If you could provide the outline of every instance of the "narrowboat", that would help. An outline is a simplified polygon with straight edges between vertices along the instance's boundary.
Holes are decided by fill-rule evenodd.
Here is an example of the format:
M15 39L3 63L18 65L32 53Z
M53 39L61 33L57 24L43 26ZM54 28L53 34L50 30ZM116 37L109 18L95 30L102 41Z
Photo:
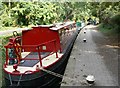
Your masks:
M56 81L61 80L61 78L56 76L49 73L49 71L52 72L63 75L64 71L65 70L69 55L77 35L76 29L75 22L66 22L62 23L58 23L50 25L41 25L32 27L30 30L26 30L22 31L22 33L20 37L16 31L13 32L14 37L10 38L8 43L5 45L6 53L6 58L5 62L3 66L3 70L6 87L21 87L19 88L30 87L39 88L47 86L54 86L56 82ZM43 70L44 68L45 70L45 71Z

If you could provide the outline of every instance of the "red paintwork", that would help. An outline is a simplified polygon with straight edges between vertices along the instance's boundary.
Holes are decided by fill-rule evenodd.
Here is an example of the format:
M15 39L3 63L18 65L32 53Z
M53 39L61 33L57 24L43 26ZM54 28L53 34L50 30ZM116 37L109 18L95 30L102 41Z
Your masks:
M16 51L16 49L20 49L22 50L21 53L24 49L25 52L38 52L40 64L42 67L42 61L41 61L42 59L40 53L41 52L56 52L56 57L58 58L57 52L59 49L62 53L62 51L65 47L66 46L66 42L70 42L66 40L69 40L71 38L69 30L70 30L71 25L70 24L68 25L63 26L56 28L55 26L52 30L52 28L50 28L54 26L44 26L33 27L33 29L32 30L28 30L22 31L22 44L20 45L15 45L16 43L16 39L20 38L21 37L11 38L10 37L10 42L5 46L6 50L6 63L5 63L3 68L5 68L7 67L9 58L8 53L8 48L14 47L15 48L15 52L19 57L18 64L16 65L20 65L19 64L20 59L23 59L30 60L29 58L20 58L19 53L19 52ZM4 69L4 70L6 73L15 75L26 74L24 73L14 72L12 73L8 72ZM47 68L51 66L60 60L63 57L60 57L57 61L44 68ZM59 30L66 30L68 31L64 34L62 31L62 35L59 34ZM46 48L47 49L43 50L42 46L46 46ZM32 71L31 74L37 72L39 71ZM72 23L74 28L75 24L73 23ZM38 60L33 58L34 59L30 59L33 60ZM70 33L72 33L75 31L73 30L74 31ZM62 43L59 42L62 41Z
M26 72L29 72L29 71L26 71L25 73L15 73L13 72L12 73L7 71L5 69L3 69L7 73L12 75L21 75L21 74L25 74ZM45 67L43 67L44 69L48 68L58 62L59 60L63 58L61 57L53 63ZM32 71L30 70L31 73L30 74L33 74L42 70L36 70L36 71ZM3 67L4 68L4 67Z
M48 29L51 27L44 27L38 26L40 27L33 27L33 29L31 30L23 31L22 34L22 43L23 47L25 45L36 45L47 42L52 40L56 40L56 46L57 44L56 49L59 50L60 50L60 41L59 36L57 31L55 31ZM48 43L50 44L46 44L46 48L47 50L45 51L51 52L49 51L53 51L54 47L55 47L53 43ZM25 51L29 51L27 52L31 51L30 47L29 49L25 49ZM31 50L33 51L33 49ZM36 51L35 49L34 51Z
M22 45L16 46L14 46L15 42L11 43L9 43L5 46L6 50L6 56L8 53L8 48L13 48L13 46L15 50L18 49L26 50L27 49L31 50L31 52L35 51L38 52L40 64L41 67L42 65L42 60L41 62L42 59L40 53L41 52L48 52L48 50L43 50L42 47L43 45L47 45L48 44L49 45L50 43L53 44L53 48L51 49L52 51L50 52L56 52L56 57L58 58L56 46L56 40L52 40L50 41L36 45L26 45L20 46ZM21 59L24 59L20 57L18 58L13 58L18 60L18 64L17 64L18 66ZM7 64L8 66L8 59L9 59L7 55L6 60L5 68L6 66ZM20 54L16 51L14 52L18 55ZM23 58L26 60L30 60L29 59ZM36 59L33 58L33 59L31 59L32 60L34 59L35 61ZM49 47L50 47L51 46L49 46Z

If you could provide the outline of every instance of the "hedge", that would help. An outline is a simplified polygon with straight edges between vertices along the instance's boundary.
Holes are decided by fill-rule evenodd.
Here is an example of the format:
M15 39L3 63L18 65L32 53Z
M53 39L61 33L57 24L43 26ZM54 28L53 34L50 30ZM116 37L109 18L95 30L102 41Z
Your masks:
M2 81L2 83L0 83L0 88L2 85L6 85L4 83L4 79L1 78L3 78L2 75L3 77L2 72L2 66L4 62L6 57L5 53L5 49L4 46L9 42L9 38L11 38L13 36L12 33L8 35L6 35L0 36L0 60L1 58L0 63L0 79L3 79L1 80L0 81ZM18 34L21 35L21 33Z

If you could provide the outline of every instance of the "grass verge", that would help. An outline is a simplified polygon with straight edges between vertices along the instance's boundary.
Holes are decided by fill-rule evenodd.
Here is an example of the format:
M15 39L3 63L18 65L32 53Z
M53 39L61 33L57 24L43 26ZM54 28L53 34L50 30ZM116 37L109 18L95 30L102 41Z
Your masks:
M0 37L0 88L3 86L5 86L5 85L3 77L4 76L3 73L2 66L5 60L5 55L6 57L5 52L5 48L4 47L8 42L10 37L12 37L12 34L7 35L1 36Z
M111 45L120 47L120 40L119 35L120 37L120 32L119 28L113 27L109 26L111 25L100 24L98 27L99 31L103 33L105 36L109 37L110 41L113 41L109 44Z
M116 28L112 27L110 26L112 25L106 24L101 23L98 27L99 30L104 34L110 36L119 35L120 33Z

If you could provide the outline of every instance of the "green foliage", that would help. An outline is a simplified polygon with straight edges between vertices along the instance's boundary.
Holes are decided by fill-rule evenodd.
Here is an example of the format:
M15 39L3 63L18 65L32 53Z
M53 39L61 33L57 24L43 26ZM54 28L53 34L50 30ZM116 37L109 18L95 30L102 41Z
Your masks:
M118 34L120 33L120 25L119 27L120 19L120 14L115 14L117 15L112 16L109 21L109 23L105 24L107 23L103 23L99 25L99 29L104 33L108 33L115 34L113 33Z
M84 9L87 7L87 3L83 2L79 3L81 2L66 2L62 3L58 2L13 2L7 3L9 2L4 2L2 3L5 8L4 11L3 16L7 16L5 18L7 19L1 19L4 21L2 21L5 27L6 26L22 26L35 25L46 24L50 24L54 22L62 21L70 19L70 20L77 19L82 19L82 17L86 16L84 15L88 16L87 12L88 10ZM9 7L9 3L10 5L12 7Z
M113 25L114 29L116 29L116 31L120 33L120 13L116 15L112 17L111 16L110 24Z
M10 34L8 35L6 35L0 36L0 49L2 52L2 58L4 61L5 57L5 50L4 46L9 42L9 38L10 38L14 35ZM21 36L21 33L19 33L19 36Z
M1 69L2 70L2 66L5 61L5 58L6 58L5 50L6 51L4 47L9 42L9 38L11 38L13 35L12 34L9 34L9 35L3 35L3 36L0 36L0 72L1 74L0 74L0 78L3 78L2 76L3 76ZM2 79L2 85L6 86L4 84L4 80ZM19 36L21 36L21 33L19 33ZM1 80L0 81L1 82ZM1 85L0 86L1 87ZM0 84L1 84L1 83Z
M3 4L5 8L4 12L1 17L5 17L5 19L1 19L3 23L3 25L8 26L12 26L10 25L17 26L27 26L33 24L35 25L40 24L48 24L52 23L53 20L56 19L57 15L57 13L54 13L56 9L55 5L51 3L44 3L28 2L11 2L11 8L9 7L7 2L4 2ZM8 16L9 14L10 16L10 17Z
M5 5L1 3L0 6L1 7L0 12L0 23L1 21L3 25L1 26L9 26L10 23L11 25L11 20L9 19L7 6L5 6ZM5 8L5 9L4 10L4 8Z
M99 18L100 20L100 22L109 23L109 19L112 18L110 17L116 14L120 11L120 2L95 2L97 3L93 2L92 3L91 2L89 7L91 11L91 13L92 15Z
M2 18L4 19L3 22L3 26L7 27L12 25L13 23L12 19L9 19L7 16L6 18Z
M8 43L10 37L12 37L12 35L8 35L4 36L0 36L0 45L1 43L0 48L2 55L2 60L5 60L5 50L4 46Z
M100 22L109 23L111 17L119 12L120 8L120 2L76 2L72 1L74 2L9 2L4 2L0 3L0 19L2 22L4 27L5 26L22 26L35 25L46 24L50 24L55 22L69 20L67 19L79 21L84 19L86 20L90 17L95 17L100 19ZM4 19L1 19L2 18Z
M12 35L8 35L4 36L0 36L0 78L1 78L0 82L2 81L2 85L1 86L1 82L0 85L0 87L3 85L6 86L4 84L4 80L2 79L3 77L2 78L3 75L2 70L2 66L5 60L6 54L5 55L5 50L4 45L5 47L6 43L8 43L10 37L12 37Z
M111 22L117 25L119 25L120 23L120 13L116 15L111 18Z

